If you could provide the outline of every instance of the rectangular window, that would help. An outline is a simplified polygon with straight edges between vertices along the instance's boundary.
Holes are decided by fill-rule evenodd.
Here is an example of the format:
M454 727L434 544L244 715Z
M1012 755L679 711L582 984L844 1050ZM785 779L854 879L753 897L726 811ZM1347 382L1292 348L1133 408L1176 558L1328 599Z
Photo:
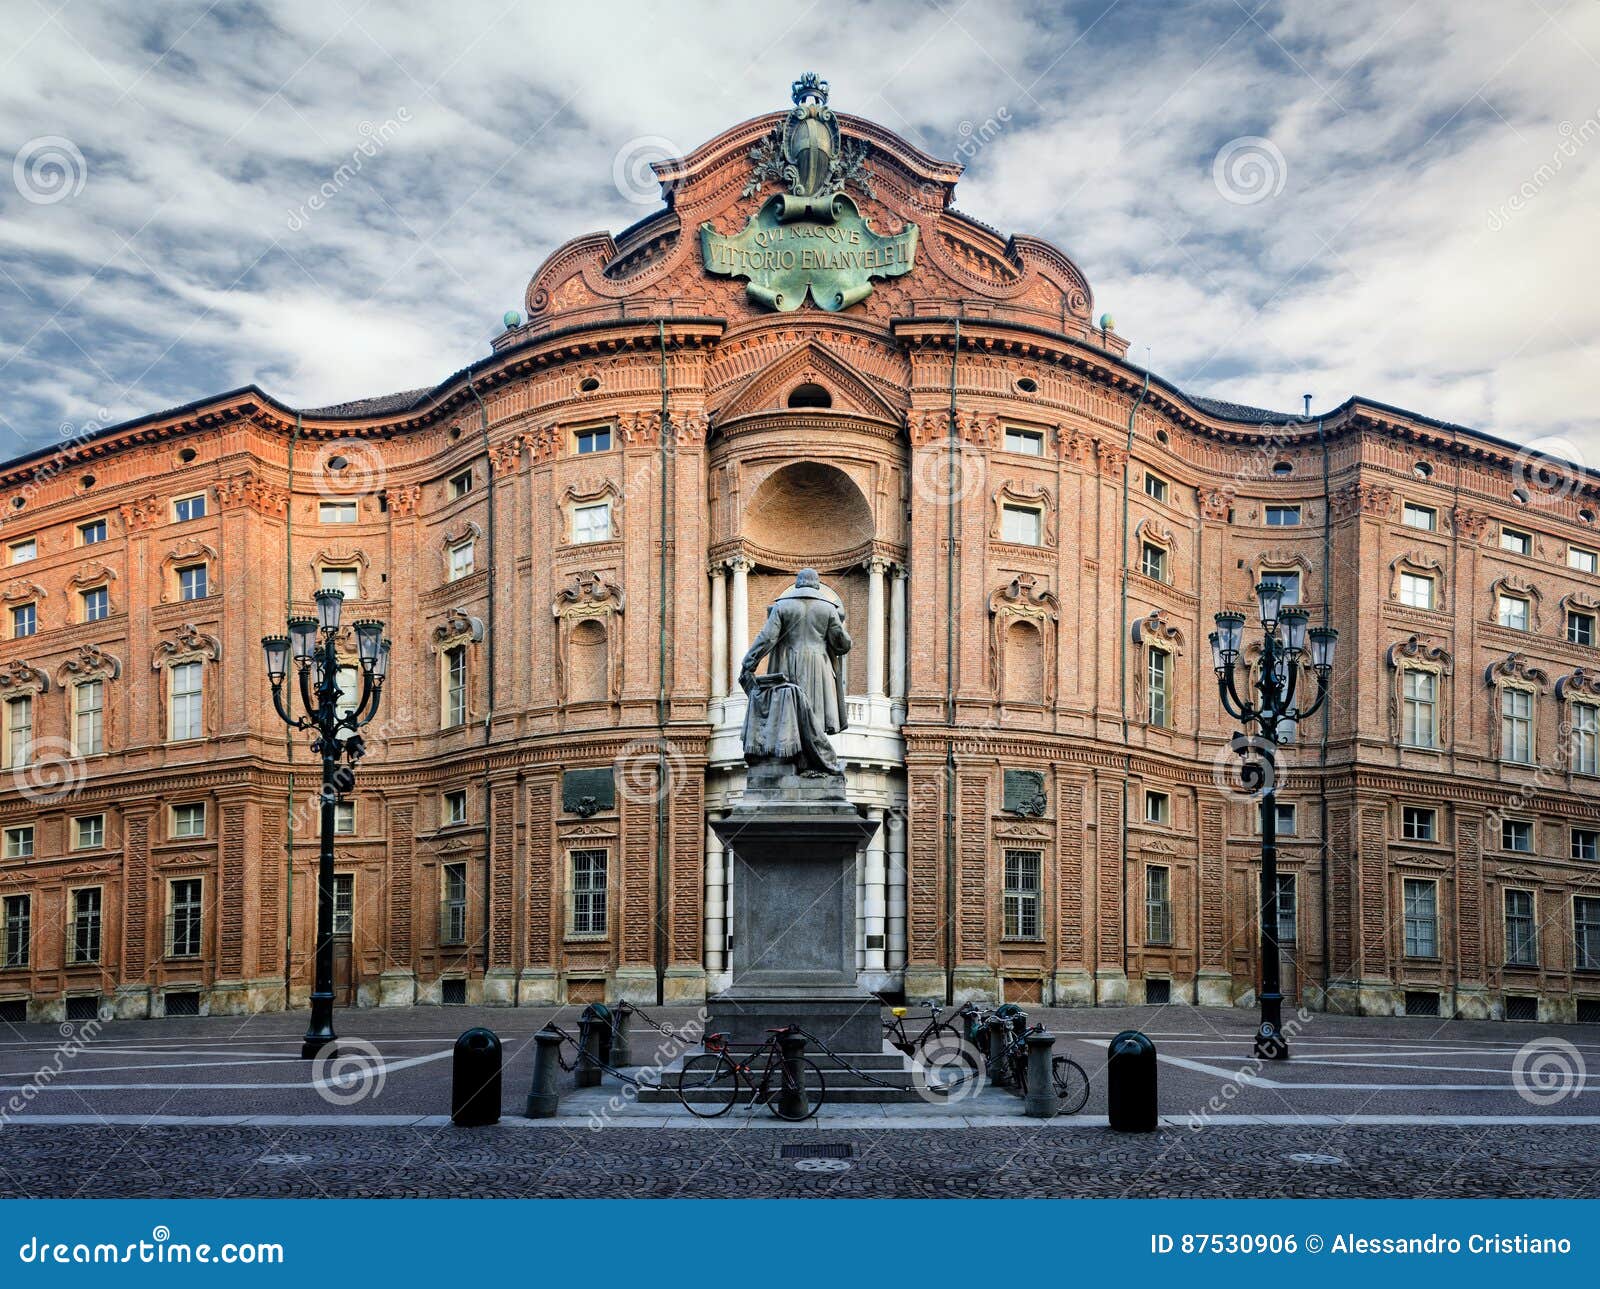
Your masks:
M1404 896L1404 933L1405 955L1409 957L1434 958L1438 956L1437 884L1430 880L1406 879L1403 884Z
M1591 647L1596 641L1596 619L1594 614L1570 609L1567 615L1567 638L1570 643Z
M1161 727L1167 726L1169 717L1170 671L1170 655L1163 650L1153 648L1148 651L1148 687L1147 720L1149 724Z
M1428 576L1402 572L1400 576L1400 602L1409 607L1432 610L1434 606L1434 580Z
M1007 426L1004 432L1004 451L1042 458L1044 449L1044 435L1039 431Z
M1523 820L1501 819L1501 846L1503 850L1521 853L1531 853L1533 849L1533 825L1531 821Z
M1170 824L1170 797L1168 793L1148 790L1144 793L1145 811L1145 822L1161 825Z
M1600 558L1594 550L1569 545L1567 557L1568 567L1590 575L1600 571Z
M1153 945L1170 945L1172 941L1172 919L1170 871L1167 867L1151 866L1146 869L1145 913L1146 919L1146 943Z
M37 614L36 605L31 603L13 607L12 612L12 638L23 638L35 635L37 628Z
M444 724L446 728L464 724L467 717L467 654L465 645L457 645L446 650L444 659L445 667Z
M180 601L192 601L208 598L208 570L206 565L200 564L177 569Z
M1167 550L1148 542L1142 544L1141 557L1141 571L1144 576L1160 582L1167 582Z
M353 930L354 884L354 875L350 873L335 873L333 880L333 904L332 931L334 935L347 936L351 935Z
M174 516L176 522L186 522L202 518L207 514L205 494L199 494L193 496L176 499L174 503Z
M17 769L31 763L33 744L33 698L29 694L8 701L6 707L7 723L6 740L7 766Z
M607 871L608 853L604 848L574 850L569 855L571 875L569 922L569 934L573 936L595 937L607 934Z
M1502 550L1521 555L1529 555L1531 551L1531 536L1527 533L1509 528L1502 527L1500 535L1500 546Z
M26 894L4 897L4 966L9 969L29 966L31 946L31 897Z
M1503 627L1526 631L1529 625L1529 603L1527 599L1502 593L1498 597L1498 623Z
M355 801L340 801L335 804L334 832L339 835L355 835Z
M475 543L471 541L463 541L449 548L449 580L454 581L465 577L475 572Z
M1275 831L1278 836L1292 836L1297 834L1297 805L1292 803L1275 802Z
M1504 687L1501 694L1502 760L1524 764L1531 763L1533 759L1533 693L1520 688Z
M1436 512L1433 508L1406 502L1403 511L1403 522L1405 526L1422 531L1435 531L1437 523Z
M1295 874L1281 874L1277 875L1277 899L1278 905L1277 938L1281 947L1291 947L1297 944L1297 879Z
M77 817L73 820L73 849L99 849L105 845L105 816L100 814Z
M1039 547L1042 541L1042 514L1038 509L1005 504L1002 515L1002 539L1008 542Z
M1261 581L1280 584L1283 588L1281 605L1285 607L1301 604L1301 574L1297 571L1262 570Z
M1004 852L1003 933L1006 939L1038 939L1042 936L1041 915L1042 893L1042 853L1037 851L1008 849Z
M465 823L467 819L467 793L463 791L453 791L444 794L444 822L446 826Z
M1600 970L1600 898L1588 897L1574 897L1573 904L1574 934L1574 966L1583 970Z
M1534 897L1531 891L1507 888L1504 893L1504 920L1506 960L1509 965L1538 965Z
M450 479L449 484L451 499L458 499L465 496L472 490L474 482L472 471L468 469L457 474Z
M168 948L168 956L176 958L198 957L201 953L202 927L202 881L199 877L173 880L170 884L170 902Z
M1403 840L1430 842L1436 840L1437 828L1437 811L1433 808L1414 806L1404 806L1402 810L1402 836Z
M206 807L203 802L179 804L172 807L172 835L173 839L205 837L206 832Z
M74 704L74 747L80 756L100 755L104 750L104 704L105 682L101 680L78 682L73 688Z
M1436 673L1408 668L1403 674L1403 702L1402 737L1405 744L1415 747L1430 748L1436 746L1437 732L1437 690L1438 678Z
M96 544L106 541L108 536L108 528L107 521L102 518L82 524L78 527L79 541L81 545L89 545Z
M1144 487L1146 494L1156 501L1164 503L1169 499L1169 485L1166 480L1158 476L1147 472L1144 477Z
M82 610L82 620L88 623L97 622L109 617L109 593L107 587L98 587L84 591L81 596Z
M1600 859L1600 831L1584 828L1572 828L1570 839L1570 855L1573 860L1590 861Z
M174 664L169 670L170 708L169 741L181 741L201 738L203 734L202 709L202 664L198 662Z
M32 561L37 558L37 542L35 538L29 538L11 544L9 548L9 562L14 565Z
M326 524L354 524L359 520L358 504L355 500L320 501L318 512L320 522Z
M611 540L611 509L609 501L596 504L576 506L573 510L573 541L576 545Z
M465 942L467 935L467 891L466 868L465 863L451 863L443 866L440 918L440 944L459 944Z
M1600 708L1588 703L1574 703L1571 708L1572 742L1572 771L1579 774L1592 775L1600 774Z
M30 825L22 825L6 828L4 836L4 853L6 859L25 859L33 857L35 852L35 840L34 827Z
M102 928L102 889L97 887L75 889L71 895L69 961L75 965L97 963L101 956Z
M348 605L359 600L359 569L355 567L341 566L323 566L320 572L320 589L335 589L342 592L344 605Z
M609 451L612 446L612 428L608 425L582 429L575 431L575 445L577 454L591 454Z
M1265 509L1266 525L1271 526L1298 526L1301 522L1302 513L1300 505L1268 505Z

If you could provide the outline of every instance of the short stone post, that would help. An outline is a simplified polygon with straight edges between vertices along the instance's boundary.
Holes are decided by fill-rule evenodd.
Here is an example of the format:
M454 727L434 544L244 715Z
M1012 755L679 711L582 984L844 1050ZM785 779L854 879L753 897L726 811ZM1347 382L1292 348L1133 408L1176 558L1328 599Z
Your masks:
M1010 1040L1009 1025L1004 1018L991 1016L986 1024L987 1046L987 1067L990 1086L1003 1086L1005 1078L1004 1063L1004 1055Z
M1027 1089L1024 1110L1026 1117L1053 1118L1059 1107L1052 1074L1052 1059L1055 1036L1046 1030L1026 1035L1027 1053L1027 1065L1026 1069Z
M559 1051L562 1039L560 1034L547 1027L535 1035L535 1053L532 1083L525 1110L526 1117L535 1118L555 1117L558 1112L559 1096L557 1079L559 1070Z
M611 1054L609 1064L618 1068L625 1068L632 1065L629 1025L634 1009L625 1001L620 1001L611 1008L612 1023Z
M779 1036L783 1073L780 1094L779 1109L781 1117L793 1120L803 1119L809 1112L809 1103L805 1085L806 1064L805 1059L806 1039L800 1034L786 1033Z
M600 1064L605 1021L585 1015L579 1024L579 1046L574 1084L578 1088L598 1086L602 1081L602 1072Z

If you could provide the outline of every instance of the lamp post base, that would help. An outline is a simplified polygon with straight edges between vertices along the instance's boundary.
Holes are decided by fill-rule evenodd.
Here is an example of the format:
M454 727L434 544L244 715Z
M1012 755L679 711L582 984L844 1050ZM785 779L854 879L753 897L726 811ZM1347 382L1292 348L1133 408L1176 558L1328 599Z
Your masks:
M312 997L312 1011L308 1028L304 1035L301 1054L302 1059L313 1060L319 1057L331 1057L336 1054L335 1047L337 1039L333 1026L333 1001L331 993L316 992Z
M1288 1042L1279 1025L1274 1021L1264 1019L1258 1027L1254 1040L1254 1054L1257 1059L1266 1061L1279 1060L1287 1060L1289 1056Z
M309 1035L303 1039L301 1054L301 1059L314 1060L320 1057L331 1058L337 1054L337 1036L330 1034L313 1037Z

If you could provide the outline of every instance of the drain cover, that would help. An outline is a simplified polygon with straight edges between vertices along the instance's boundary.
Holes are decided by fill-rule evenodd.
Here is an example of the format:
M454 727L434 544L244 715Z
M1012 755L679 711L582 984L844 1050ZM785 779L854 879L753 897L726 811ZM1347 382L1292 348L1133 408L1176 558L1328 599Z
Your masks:
M846 1171L854 1167L849 1160L841 1158L808 1158L795 1161L794 1166L797 1170L817 1173Z
M853 1158L853 1143L801 1143L781 1145L778 1158L786 1160L848 1160Z
M1329 1154L1310 1152L1290 1153L1284 1157L1289 1161L1300 1164L1318 1166L1333 1166L1345 1164L1345 1160L1340 1156Z

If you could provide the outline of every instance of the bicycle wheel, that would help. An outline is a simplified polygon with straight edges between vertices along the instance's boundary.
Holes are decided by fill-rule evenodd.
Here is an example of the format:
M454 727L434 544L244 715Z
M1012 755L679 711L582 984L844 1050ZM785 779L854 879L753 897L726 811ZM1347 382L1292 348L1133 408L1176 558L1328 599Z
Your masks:
M801 1058L801 1087L805 1096L806 1112L796 1115L786 1114L783 1109L784 1093L792 1088L787 1067L780 1066L779 1072L782 1090L769 1097L767 1104L774 1115L789 1122L801 1122L815 1116L825 1097L825 1082L819 1068L808 1058Z
M1070 1058L1063 1056L1055 1056L1052 1061L1052 1079L1058 1100L1058 1113L1074 1114L1081 1110L1087 1102L1090 1090L1089 1078L1083 1068Z
M698 1053L686 1060L679 1074L677 1091L681 1101L695 1116L706 1118L720 1117L732 1108L737 1097L738 1081L734 1064L726 1053Z

